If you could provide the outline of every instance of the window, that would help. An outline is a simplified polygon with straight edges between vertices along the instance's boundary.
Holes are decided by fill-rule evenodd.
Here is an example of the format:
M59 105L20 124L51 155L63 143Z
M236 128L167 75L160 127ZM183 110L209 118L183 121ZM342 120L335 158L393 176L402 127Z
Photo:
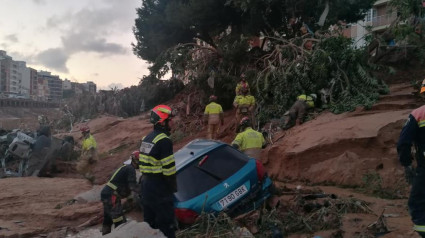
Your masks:
M177 176L178 192L174 194L179 201L185 201L197 196L209 190L234 174L242 168L249 160L247 156L229 146L225 146L214 150L207 154L200 157L184 168L177 172Z

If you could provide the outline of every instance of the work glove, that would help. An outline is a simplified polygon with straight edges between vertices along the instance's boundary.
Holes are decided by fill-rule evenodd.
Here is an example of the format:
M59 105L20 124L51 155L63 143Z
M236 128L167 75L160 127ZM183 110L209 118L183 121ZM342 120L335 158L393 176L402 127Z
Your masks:
M411 164L410 166L406 166L404 167L405 169L405 177L408 184L412 184L414 179L416 175L415 169L414 169Z

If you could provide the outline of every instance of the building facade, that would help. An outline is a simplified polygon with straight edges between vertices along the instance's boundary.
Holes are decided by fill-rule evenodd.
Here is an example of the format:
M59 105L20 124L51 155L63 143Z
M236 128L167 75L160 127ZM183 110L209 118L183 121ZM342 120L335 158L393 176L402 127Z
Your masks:
M366 45L365 37L366 35L372 33L380 33L384 31L395 21L397 17L397 13L391 8L389 4L391 0L379 0L374 3L373 8L368 11L364 20L358 22L354 24L349 24L343 31L344 36L348 37L353 39L356 47L361 47Z

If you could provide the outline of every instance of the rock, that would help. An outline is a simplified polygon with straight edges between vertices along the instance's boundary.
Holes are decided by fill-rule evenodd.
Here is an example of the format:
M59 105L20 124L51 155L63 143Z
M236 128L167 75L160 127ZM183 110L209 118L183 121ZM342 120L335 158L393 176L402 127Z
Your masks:
M109 234L105 236L102 237L107 238L120 238L124 237L133 238L141 237L158 238L165 238L165 237L162 232L156 229L152 229L146 222L142 222L130 221L126 223L122 225L121 225L115 229Z
M100 195L102 188L103 190L104 185L95 185L91 190L81 193L74 197L74 199L78 201L78 203L84 203L91 202L100 201Z

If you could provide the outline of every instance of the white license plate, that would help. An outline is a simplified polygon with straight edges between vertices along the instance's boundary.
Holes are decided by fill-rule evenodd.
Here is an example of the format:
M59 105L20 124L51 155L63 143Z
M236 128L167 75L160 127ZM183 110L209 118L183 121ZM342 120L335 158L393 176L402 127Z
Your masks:
M245 185L242 185L221 199L218 202L222 209L226 208L227 206L231 204L237 200L241 197L248 192L248 191Z

